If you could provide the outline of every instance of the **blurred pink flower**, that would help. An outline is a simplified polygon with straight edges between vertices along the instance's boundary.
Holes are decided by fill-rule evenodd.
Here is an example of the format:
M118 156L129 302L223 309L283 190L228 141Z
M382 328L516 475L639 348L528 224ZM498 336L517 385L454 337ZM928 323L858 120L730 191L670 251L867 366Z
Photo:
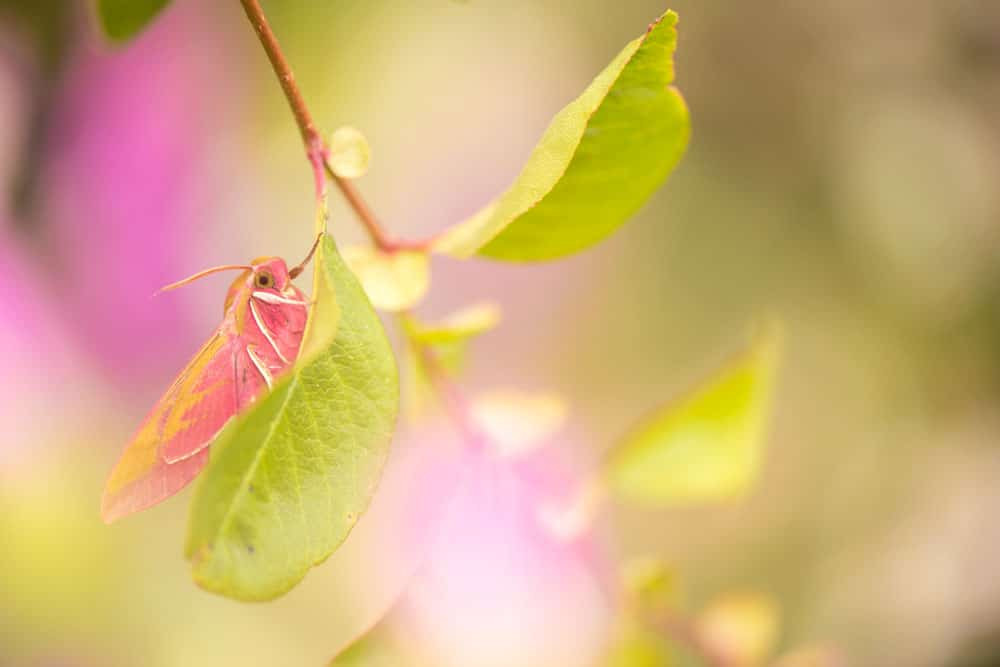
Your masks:
M0 295L0 364L4 372L4 381L0 386L0 466L30 449L38 449L41 440L40 435L46 428L59 425L50 418L53 405L57 405L72 389L77 371L75 356L61 334L58 317L40 289L41 280L19 244L9 236L9 225L0 219Z
M134 42L114 51L87 39L74 55L59 99L43 181L46 222L54 257L52 281L71 330L118 379L129 379L173 367L197 346L186 335L178 335L185 323L178 300L151 298L155 290L192 269L185 260L197 228L208 224L211 213L207 191L199 182L214 129L221 126L225 108L234 103L222 75L224 55L213 51L220 42L209 38L192 11L169 10Z
M442 462L440 438L418 443L422 451L434 450L438 453L421 458L434 461L407 473L407 491L412 501L435 495L435 510L420 501L392 518L398 532L418 525L425 534L406 541L421 550L418 568L387 622L393 635L431 665L588 665L605 645L616 602L603 547L590 531L568 542L551 534L539 517L539 508L570 493L575 481L553 446L542 447L523 460L495 459L489 450L452 453L449 461ZM383 560L398 558L400 539L387 532L379 550ZM395 488L399 476L390 474L389 485Z

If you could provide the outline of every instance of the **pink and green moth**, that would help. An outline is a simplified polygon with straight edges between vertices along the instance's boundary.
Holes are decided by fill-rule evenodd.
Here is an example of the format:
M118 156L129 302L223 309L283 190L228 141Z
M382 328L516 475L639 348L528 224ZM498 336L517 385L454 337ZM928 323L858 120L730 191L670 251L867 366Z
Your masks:
M305 294L290 282L300 274L315 250L316 244L301 264L289 270L281 257L261 257L246 265L226 265L211 268L162 288L168 291L219 271L242 270L227 292L222 323L156 403L124 451L107 482L102 499L102 519L108 523L161 502L187 485L207 463L210 444L232 418L248 408L294 365L301 345L310 305Z

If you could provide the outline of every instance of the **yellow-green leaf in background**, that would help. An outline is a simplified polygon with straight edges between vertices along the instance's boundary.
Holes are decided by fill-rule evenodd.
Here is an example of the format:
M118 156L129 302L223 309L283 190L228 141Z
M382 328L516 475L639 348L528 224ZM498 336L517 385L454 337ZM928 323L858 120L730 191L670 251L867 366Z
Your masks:
M348 126L343 126L333 132L329 141L327 162L334 173L338 176L351 179L358 178L367 172L370 156L370 148L366 138L358 129Z
M499 306L493 303L485 302L472 305L455 312L441 320L436 322L411 322L408 331L409 338L423 343L438 344L462 341L486 332L495 327L499 323L501 315Z
M271 599L289 590L315 565L326 559L342 542L370 502L386 460L398 410L398 378L393 353L380 322L357 280L340 258L332 238L325 234L316 254L312 306L299 362L252 410L228 424L213 445L210 461L200 480L192 503L186 552L192 562L194 579L205 588L240 600Z
M398 667L402 665L413 665L411 657L394 644L387 632L383 631L382 621L377 626L358 638L339 653L328 663L328 667Z
M627 621L616 639L612 641L601 662L602 667L670 667L674 664L673 655L669 642L663 637L651 630L640 626L637 621Z
M455 312L441 320L429 323L421 321L412 315L404 316L401 321L407 342L404 359L405 369L405 386L407 413L412 418L419 418L427 412L432 392L425 366L427 353L433 355L436 364L447 373L458 373L463 368L468 344L472 338L493 328L500 319L499 307L491 303L480 303Z
M110 41L122 43L130 39L147 26L164 7L168 4L170 0L96 0L95 7L99 23L104 33Z
M624 589L631 597L642 614L659 615L666 611L675 610L680 606L681 598L680 584L676 570L659 558L649 557L639 557L627 561L622 568L622 581Z
M437 251L462 258L478 254L501 260L528 261L553 259L582 250L605 238L640 208L676 166L689 140L690 126L688 111L679 92L673 86L677 15L669 11L642 36L627 45L578 98L559 112L554 118L512 186L482 210L446 232L435 245Z
M429 262L426 253L411 251L396 251L387 253L370 246L354 246L343 249L343 259L360 281L373 305L378 309L390 311L406 310L418 304L426 294L429 284Z
M776 326L770 326L757 335L744 353L688 395L663 407L633 430L609 455L606 469L607 481L614 494L628 501L659 505L731 499L746 492L754 481L761 462L764 433L769 411L780 342L780 333Z

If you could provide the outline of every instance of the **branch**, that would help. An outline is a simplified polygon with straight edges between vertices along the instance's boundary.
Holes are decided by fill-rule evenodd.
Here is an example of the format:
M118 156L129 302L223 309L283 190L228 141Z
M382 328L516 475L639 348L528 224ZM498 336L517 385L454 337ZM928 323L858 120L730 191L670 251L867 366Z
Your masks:
M256 33L278 79L292 112L306 148L308 158L313 168L317 198L321 197L325 190L325 181L323 170L325 147L322 137L317 129L303 97L298 87L291 69L265 16L258 0L240 0L246 15Z
M269 24L258 0L240 0L247 17L255 31L279 81L300 132L309 161L313 169L317 198L321 198L325 192L326 174L336 184L377 247L384 252L393 252L401 250L427 250L432 240L415 242L400 240L389 234L382 226L353 183L337 175L330 166L328 159L328 150L299 89L290 66Z

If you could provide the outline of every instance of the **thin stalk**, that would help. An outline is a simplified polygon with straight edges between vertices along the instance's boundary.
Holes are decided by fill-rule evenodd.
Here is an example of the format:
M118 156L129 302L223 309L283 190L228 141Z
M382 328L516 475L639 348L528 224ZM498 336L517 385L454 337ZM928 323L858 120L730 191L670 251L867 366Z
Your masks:
M322 135L318 130L288 62L258 0L240 0L247 17L254 29L278 79L301 135L309 162L313 170L316 193L318 200L325 193L327 176L334 182L377 248L385 252L395 252L401 250L427 250L433 240L417 241L407 241L395 238L380 223L370 207L352 182L337 175L328 163L329 152Z

